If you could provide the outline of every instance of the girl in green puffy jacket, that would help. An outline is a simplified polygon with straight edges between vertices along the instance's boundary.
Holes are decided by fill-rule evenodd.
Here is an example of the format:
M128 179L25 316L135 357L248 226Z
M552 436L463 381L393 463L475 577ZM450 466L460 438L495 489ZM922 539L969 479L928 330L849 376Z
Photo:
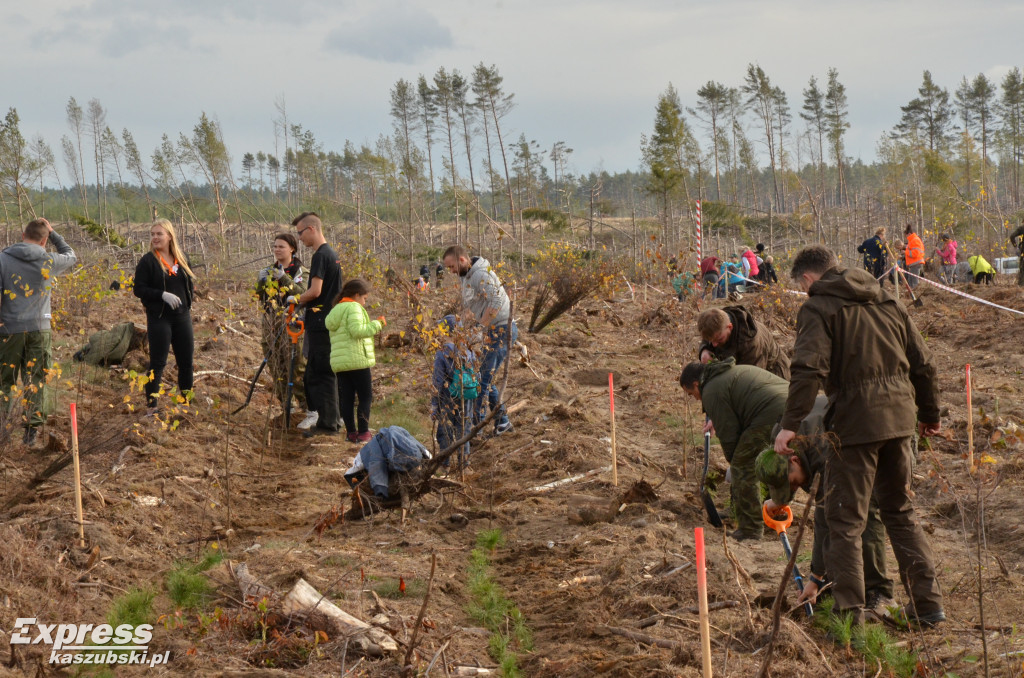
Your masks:
M340 299L327 316L325 324L330 333L331 351L330 362L337 379L340 413L347 431L347 439L351 442L368 442L372 437L369 431L369 416L373 397L372 388L371 368L375 363L373 336L380 332L386 322L383 316L375 320L370 319L365 307L370 291L369 283L359 278L355 278L346 282L341 289ZM357 395L359 407L354 411Z

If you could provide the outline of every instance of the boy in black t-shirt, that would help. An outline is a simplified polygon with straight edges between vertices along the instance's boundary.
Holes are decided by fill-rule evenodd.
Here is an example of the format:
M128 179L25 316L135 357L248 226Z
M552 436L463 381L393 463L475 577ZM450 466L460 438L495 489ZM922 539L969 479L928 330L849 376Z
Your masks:
M317 424L304 435L335 434L339 431L339 416L337 382L330 364L330 336L323 322L341 289L342 277L337 254L327 243L322 231L322 222L314 212L304 212L293 220L299 240L306 246L315 251L310 264L308 289L294 301L308 308L305 315L305 338L304 353L308 352L304 384L308 408L318 414Z

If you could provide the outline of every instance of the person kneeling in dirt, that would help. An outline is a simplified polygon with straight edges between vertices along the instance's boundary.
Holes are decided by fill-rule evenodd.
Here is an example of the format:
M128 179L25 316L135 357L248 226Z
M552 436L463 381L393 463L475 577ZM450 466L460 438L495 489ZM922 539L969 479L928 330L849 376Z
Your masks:
M368 478L370 486L376 496L382 499L390 498L399 479L396 475L409 473L419 467L423 460L432 458L430 452L407 430L398 426L388 426L380 429L358 452L351 467L347 470L344 477L350 487L355 488L363 479Z
M100 331L90 335L86 346L73 354L73 359L77 362L83 362L95 366L105 366L121 364L128 352L141 347L145 345L147 336L145 329L137 327L131 322L119 323L109 330Z
M733 356L738 364L756 366L769 371L784 379L789 379L789 359L783 352L768 328L754 318L745 307L738 305L704 310L698 318L697 326L703 340L697 352L701 362L709 362L712 358L723 359Z
M730 535L737 540L760 539L763 533L759 484L755 476L754 463L758 453L769 445L772 428L784 412L789 385L787 381L763 369L749 365L736 365L735 359L730 357L723 361L713 361L707 364L696 362L686 365L680 377L680 385L688 395L701 402L720 441L726 458L730 464L731 486L731 501L737 518L737 529Z
M431 419L437 422L436 438L439 450L444 450L467 433L473 422L473 412L475 401L479 394L479 383L475 368L477 361L476 355L466 344L465 339L456 335L460 325L455 315L446 315L437 326L442 335L444 343L435 355L432 380L434 391L431 400Z
M771 448L765 450L756 458L755 469L758 480L768 488L770 498L765 503L769 515L791 502L798 487L809 493L814 474L821 477L815 498L814 535L810 576L797 603L814 602L829 578L827 555L829 544L829 532L825 509L825 470L827 455L834 452L835 446L827 437L823 420L827 406L827 396L819 395L810 414L801 422L795 442L790 445L795 453L787 457L778 454ZM886 574L885 551L885 534L876 502L872 497L862 538L862 549L866 595L865 611L880 617L885 616L894 604L893 598L894 584ZM773 440L779 430L778 424L772 432Z

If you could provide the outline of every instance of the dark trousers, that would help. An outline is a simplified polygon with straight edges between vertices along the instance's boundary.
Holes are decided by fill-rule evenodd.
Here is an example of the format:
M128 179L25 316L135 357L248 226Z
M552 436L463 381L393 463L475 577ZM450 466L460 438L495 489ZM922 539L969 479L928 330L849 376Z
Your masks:
M745 535L759 537L763 534L764 522L762 517L760 487L755 471L755 461L760 452L768 447L772 425L750 427L743 430L731 455L727 455L731 477L730 496L738 530Z
M871 497L875 498L898 563L901 580L919 616L943 610L942 596L936 578L933 552L914 510L911 487L913 456L911 436L858 445L844 445L830 456L826 469L826 513L830 534L827 562L835 583L834 596L838 609L852 611L862 622L865 599L865 588L862 543Z
M439 394L437 412L437 427L436 438L439 450L445 450L453 443L461 438L468 432L472 425L472 404L462 400L453 398L447 393Z
M518 335L517 325L511 319L508 324L501 326L495 326L487 330L485 335L480 364L480 394L477 400L477 413L478 421L484 418L484 403L488 403L491 410L501 407L502 411L497 415L494 421L496 425L506 422L507 418L504 409L500 404L499 391L493 380L498 376L497 372L507 357L506 342L507 335L510 331L509 346L516 342Z
M984 282L990 286L993 282L993 274L984 272L980 272L975 275L974 280L974 284L980 284Z
M11 334L0 334L0 403L6 403L5 408L11 408L24 399L28 427L38 427L45 423L49 408L48 402L51 391L45 382L52 363L51 330L41 330ZM17 397L11 394L11 389L15 384L20 373L24 396Z
M145 385L147 404L151 407L156 406L156 395L161 389L162 377L167 361L169 350L173 350L178 370L178 392L192 391L193 385L193 360L194 348L192 319L189 311L173 313L166 310L161 314L147 312L147 331L149 346L150 366L153 376L152 380Z
M371 368L344 371L336 373L338 396L341 417L348 433L366 433L369 429L369 421L371 406L373 398ZM358 407L354 406L358 395Z
M866 596L870 596L872 593L892 598L894 593L893 582L887 575L885 548L885 533L876 502L872 498L867 516L866 524L862 539L862 553L864 565L864 583ZM817 541L821 540L823 554L828 553L830 542L829 529L824 506L816 503L814 518L814 536L817 552ZM826 565L824 569L826 573L830 573L831 569Z
M318 412L317 428L337 431L339 427L338 388L336 376L330 365L330 334L326 329L306 331L306 347L308 351L304 381L307 409Z

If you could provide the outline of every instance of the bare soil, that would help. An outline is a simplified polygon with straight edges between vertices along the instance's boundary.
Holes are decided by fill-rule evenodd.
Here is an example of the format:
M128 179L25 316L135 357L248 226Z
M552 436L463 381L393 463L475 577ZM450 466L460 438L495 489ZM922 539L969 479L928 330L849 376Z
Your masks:
M60 407L48 422L49 448L29 451L13 439L2 444L3 503L18 499L0 515L0 629L9 634L19 616L61 622L102 623L116 598L134 587L157 591L154 648L172 652L166 668L117 668L117 675L342 675L391 676L400 674L403 654L362 660L337 637L297 650L300 643L265 644L229 575L215 567L218 597L202 608L177 615L165 589L165 576L177 560L195 561L214 546L283 596L301 576L348 613L383 624L402 643L409 643L427 586L432 553L438 564L417 643L419 676L437 654L431 675L444 676L456 665L494 666L486 634L468 612L467 565L478 531L499 528L506 542L492 553L493 572L534 633L535 649L519 653L524 676L699 676L701 660L697 615L683 610L697 604L695 570L678 567L694 560L694 527L705 527L710 600L740 603L710 614L715 674L743 676L756 674L770 626L769 610L784 566L782 547L773 539L737 544L706 523L697 490L701 457L698 407L685 401L677 382L680 366L696 354L695 305L678 303L662 289L621 289L609 298L587 300L537 336L520 332L530 364L513 354L505 396L516 410L513 433L474 442L470 468L458 489L420 498L403 523L397 509L354 522L339 515L351 498L342 476L359 448L338 439L280 435L282 411L263 384L246 410L232 416L260 359L258 312L246 293L251 270L215 281L194 309L198 377L196 406L176 417L177 429L143 417L142 396L129 390L126 369L141 369L146 356L135 351L122 369L82 367L69 359L90 333L126 318L145 325L140 303L125 290L103 297L68 315L55 337L57 358L64 366ZM932 631L895 633L907 648L920 652L922 675L982 675L976 520L982 497L985 529L980 568L991 676L1021 676L1024 609L1024 468L1021 391L1023 318L925 287L911 313L936 356L944 406L943 433L921 451L915 477L918 513L936 552L949 622ZM833 646L796 610L785 614L771 669L775 676L887 675L855 654ZM379 348L373 383L378 404L401 394L428 428L426 399L431 357L408 348ZM30 480L68 448L70 399L78 403L87 550L78 547L70 466L25 493ZM776 291L743 299L791 347L798 297ZM610 464L608 372L615 373L618 487L607 472L547 491L530 489ZM22 646L12 658L8 643L0 643L3 674L55 675L41 646ZM980 494L968 471L964 363L974 368L974 439L983 483ZM393 328L414 321L403 292L382 290L378 298ZM971 290L997 303L1024 310L1024 292L1002 280L1000 286ZM435 318L456 299L449 279L425 298L425 312ZM609 626L676 642L667 649L618 635ZM722 478L727 466L717 446L712 451L712 478ZM638 621L661 612L670 617L641 630ZM725 511L726 485L718 482L718 504ZM388 425L376 409L372 427ZM209 623L219 606L225 621ZM394 592L400 577L407 595Z

